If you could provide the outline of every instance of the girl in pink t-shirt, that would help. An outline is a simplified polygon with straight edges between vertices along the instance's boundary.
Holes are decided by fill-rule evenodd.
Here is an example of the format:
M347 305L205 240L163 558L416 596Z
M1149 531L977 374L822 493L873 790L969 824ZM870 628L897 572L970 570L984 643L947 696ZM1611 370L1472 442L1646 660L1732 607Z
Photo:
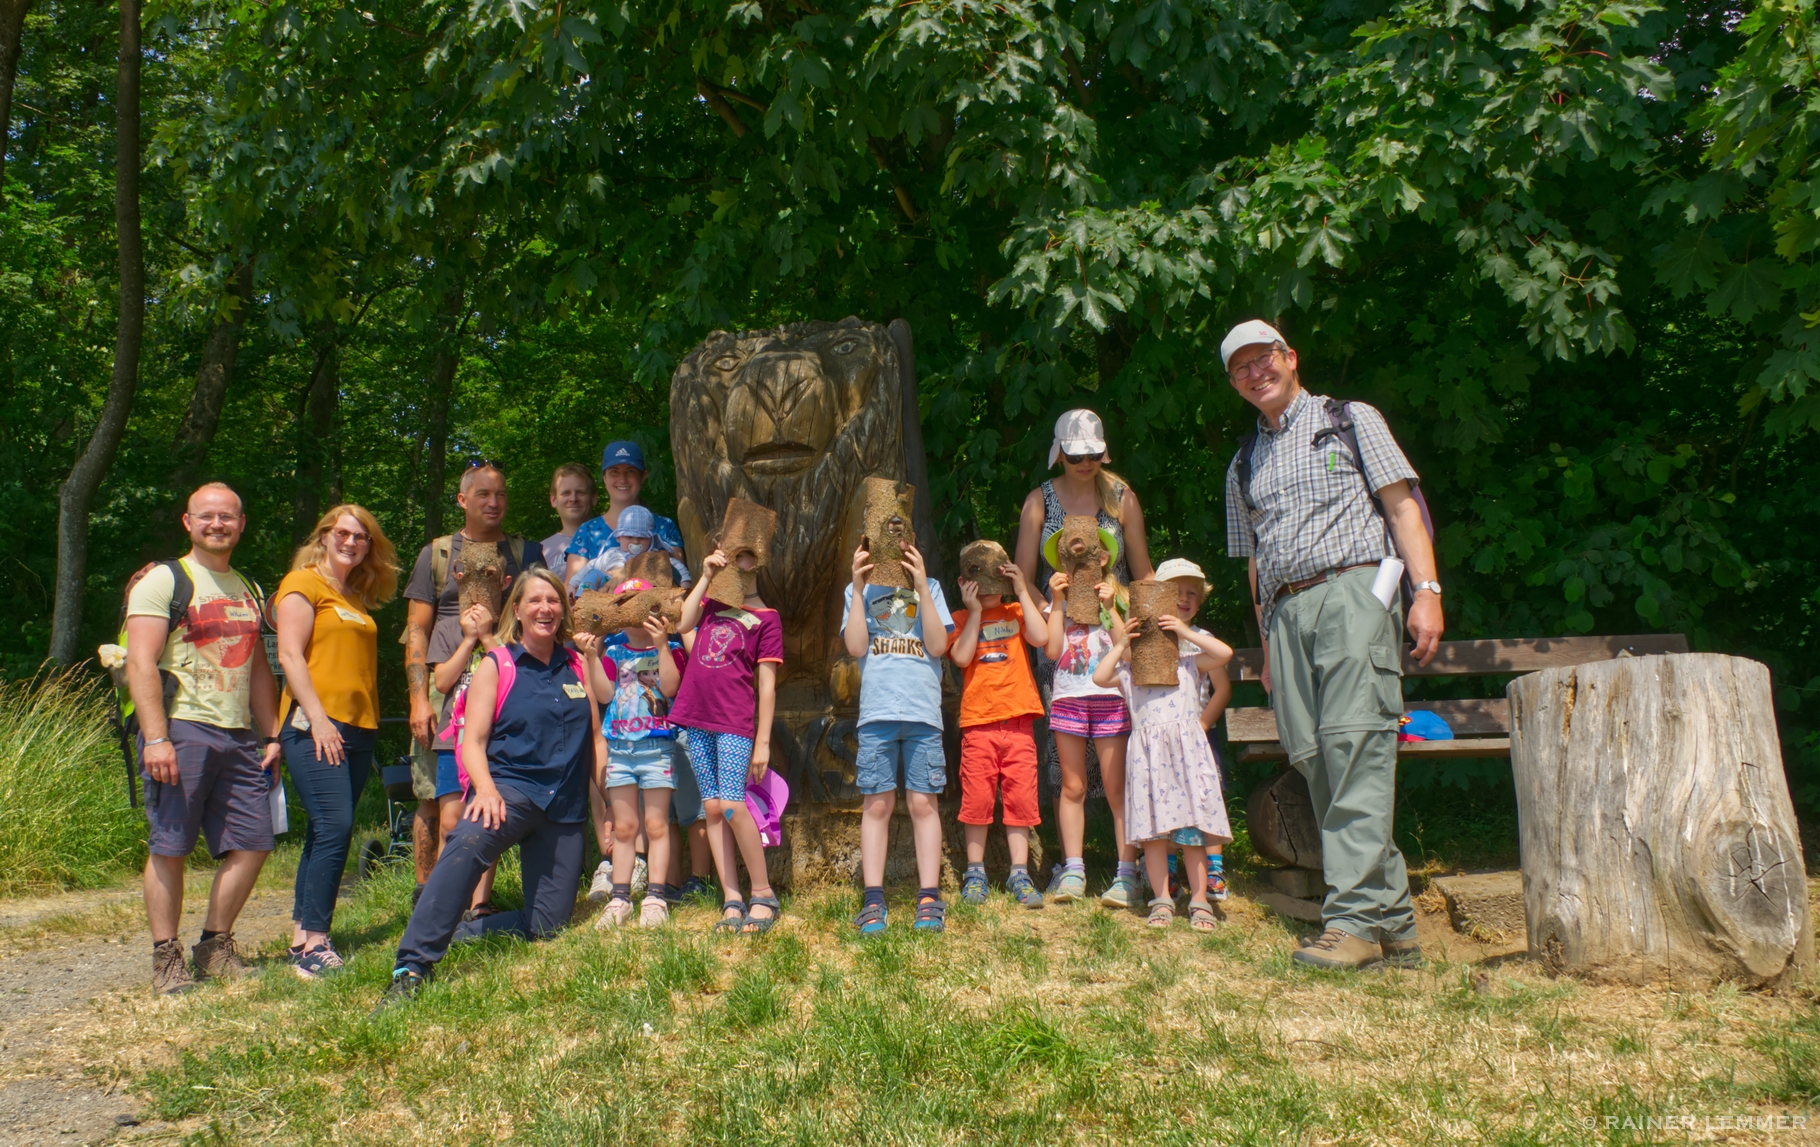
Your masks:
M742 608L704 600L713 575L729 563L726 554L718 549L704 560L702 572L684 603L679 627L691 661L668 718L684 732L690 766L698 783L708 821L708 841L724 891L723 918L714 926L717 932L767 932L779 916L780 906L769 885L763 843L744 799L747 783L762 778L768 766L777 673L784 657L780 617L755 594L746 598ZM740 899L735 847L752 880L749 902ZM751 554L741 554L741 564L753 561Z

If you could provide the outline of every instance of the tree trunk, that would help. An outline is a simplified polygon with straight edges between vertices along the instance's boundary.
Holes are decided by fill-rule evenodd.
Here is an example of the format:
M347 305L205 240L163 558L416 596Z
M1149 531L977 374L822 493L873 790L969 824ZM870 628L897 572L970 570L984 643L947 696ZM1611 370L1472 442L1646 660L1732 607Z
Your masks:
M429 398L428 411L427 456L425 464L424 498L426 543L443 533L443 505L449 416L455 375L459 362L459 318L465 303L464 291L458 286L445 298L445 316L447 321L432 357L428 381Z
M180 492L187 492L202 480L207 470L208 457L232 379L241 331L251 294L253 266L251 258L228 278L225 293L236 301L229 315L212 326L205 342L192 395L184 417L172 441L172 486Z
M140 157L139 130L140 30L138 0L120 0L121 33L118 59L116 189L119 288L116 347L110 385L99 420L90 439L60 489L57 568L50 649L50 659L62 664L72 664L78 656L87 565L89 513L92 501L123 437L137 383L145 310L143 253L138 195Z
M1814 943L1801 848L1779 749L1768 670L1760 663L1714 653L1635 657L1547 670L1518 678L1508 686L1529 949L1549 969L1607 981L1704 986L1725 978L1754 987L1785 988L1814 961Z
M10 133L10 109L21 49L23 22L33 0L0 0L0 206L4 206L4 164L7 141Z
M299 424L293 522L293 543L299 543L313 529L322 511L324 490L331 482L324 480L335 468L328 464L340 391L339 350L333 323L325 323L314 362L304 415ZM337 476L331 483L338 489L339 481Z
M1270 782L1256 786L1247 802L1247 822L1252 848L1261 855L1280 864L1321 871L1323 866L1319 824L1315 817L1306 778L1297 770L1289 767Z

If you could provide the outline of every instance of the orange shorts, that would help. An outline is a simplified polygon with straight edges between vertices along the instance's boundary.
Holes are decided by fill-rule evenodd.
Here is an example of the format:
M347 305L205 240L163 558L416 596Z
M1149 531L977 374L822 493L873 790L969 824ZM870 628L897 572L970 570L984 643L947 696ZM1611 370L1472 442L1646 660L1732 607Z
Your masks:
M961 804L958 819L962 824L989 825L993 822L995 797L1002 786L1004 825L1031 828L1041 823L1037 787L1037 759L1033 735L1033 717L1026 716L962 729L960 751Z

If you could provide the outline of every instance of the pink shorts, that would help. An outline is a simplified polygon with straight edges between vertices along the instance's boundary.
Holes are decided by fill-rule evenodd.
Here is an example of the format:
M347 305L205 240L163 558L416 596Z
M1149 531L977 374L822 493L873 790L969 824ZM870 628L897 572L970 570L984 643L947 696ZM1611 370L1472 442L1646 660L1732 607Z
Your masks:
M1050 727L1053 732L1094 739L1130 734L1133 728L1130 716L1123 699L1117 696L1062 697L1053 701L1049 717Z

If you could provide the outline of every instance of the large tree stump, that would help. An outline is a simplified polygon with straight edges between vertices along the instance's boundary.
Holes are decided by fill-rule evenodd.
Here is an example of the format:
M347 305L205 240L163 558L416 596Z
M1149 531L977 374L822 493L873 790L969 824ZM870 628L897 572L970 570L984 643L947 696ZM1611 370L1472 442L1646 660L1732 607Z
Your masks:
M1768 671L1761 663L1715 653L1629 658L1547 670L1518 678L1508 685L1529 951L1551 971L1616 982L1705 985L1724 978L1752 986L1783 988L1814 960L1814 943L1803 860L1777 739Z
M1319 824L1316 820L1306 779L1297 769L1286 769L1273 780L1254 789L1247 802L1247 824L1252 848L1263 857L1281 864L1320 871L1323 867Z

